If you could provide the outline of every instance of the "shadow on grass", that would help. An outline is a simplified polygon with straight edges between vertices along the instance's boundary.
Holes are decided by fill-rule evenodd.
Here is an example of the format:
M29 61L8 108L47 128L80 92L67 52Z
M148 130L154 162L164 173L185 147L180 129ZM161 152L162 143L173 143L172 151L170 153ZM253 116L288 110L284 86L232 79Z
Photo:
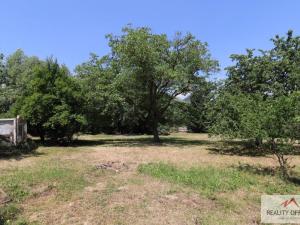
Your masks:
M230 141L226 140L228 141L222 141L218 143L214 143L217 145L207 149L210 150L212 154L231 155L243 156L256 157L263 157L272 154L269 150L269 147L266 145L261 146L263 147L258 148L254 143L250 141L240 140L241 141L231 140ZM300 148L299 146L295 146L294 150L292 150L286 155L300 155Z
M214 147L207 149L210 150L212 154L231 155L243 156L258 157L262 157L267 155L269 153L262 149L257 149L251 142L243 140L237 141L231 140L223 141L219 143L217 143Z
M24 151L19 149L1 150L0 148L0 160L3 159L8 159L21 160L30 157L38 157L42 155L44 155L44 153L34 151L37 149L33 149L29 151Z
M160 143L155 143L153 142L153 138L149 137L135 137L133 138L109 138L94 140L77 140L71 145L80 147L81 146L89 146L102 145L116 147L137 147L158 146L165 146L178 147L191 146L204 145L208 145L212 144L212 142L204 140L190 140L182 138L172 137L162 137Z
M240 171L246 172L249 173L259 175L269 175L273 176L277 174L278 172L278 168L272 167L266 167L258 165L242 164L237 165L239 166L231 166L234 168Z
M299 185L300 187L300 178L298 177L293 176L289 178L288 181L296 185Z
M101 137L97 139L92 139L86 140L78 139L73 141L73 142L66 145L62 144L54 143L56 142L46 141L43 145L39 140L36 144L50 147L51 146L65 146L74 147L95 146L99 146L124 147L136 147L159 146L167 146L176 147L191 146L210 145L214 143L208 140L191 140L182 138L174 137L161 137L161 143L154 143L152 137L135 137L125 136L121 138L105 138Z
M258 165L242 164L237 165L239 166L233 166L233 168L237 169L237 170L253 174L258 175L267 176L265 175L272 176L278 176L280 179L280 171L279 167L266 167ZM296 171L291 171L292 174L291 175L289 178L285 179L282 178L284 181L292 183L296 185L300 185L300 174L295 172Z
M0 152L0 160L2 159L6 160L4 159L13 159L18 161L29 157L38 157L44 155L44 153L36 152L37 151L34 151L30 152Z

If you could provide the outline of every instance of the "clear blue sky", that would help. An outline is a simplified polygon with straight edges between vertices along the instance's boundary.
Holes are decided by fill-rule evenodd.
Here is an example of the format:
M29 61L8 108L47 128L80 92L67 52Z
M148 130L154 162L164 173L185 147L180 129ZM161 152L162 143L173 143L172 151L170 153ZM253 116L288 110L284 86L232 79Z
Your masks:
M277 34L284 35L288 29L293 29L296 34L300 34L300 0L192 0L125 0L112 1L88 0L1 0L0 5L0 51L6 55L11 53L19 48L23 49L27 55L35 55L42 58L52 55L72 69L77 65L87 60L91 51L101 56L109 52L104 35L108 33L118 34L123 26L130 23L136 26L148 26L158 33L166 33L171 36L177 31L193 33L198 39L208 42L213 57L219 60L222 68L230 65L229 55L233 53L242 53L247 48L260 48L265 49L271 47L270 38ZM218 77L224 77L224 71L221 71Z

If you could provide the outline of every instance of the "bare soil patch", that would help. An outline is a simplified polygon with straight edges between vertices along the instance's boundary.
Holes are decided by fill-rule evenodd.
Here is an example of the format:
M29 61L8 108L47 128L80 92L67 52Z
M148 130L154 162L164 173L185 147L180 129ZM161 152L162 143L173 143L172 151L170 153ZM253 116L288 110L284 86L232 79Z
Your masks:
M7 203L11 201L11 199L0 187L0 205L6 204Z

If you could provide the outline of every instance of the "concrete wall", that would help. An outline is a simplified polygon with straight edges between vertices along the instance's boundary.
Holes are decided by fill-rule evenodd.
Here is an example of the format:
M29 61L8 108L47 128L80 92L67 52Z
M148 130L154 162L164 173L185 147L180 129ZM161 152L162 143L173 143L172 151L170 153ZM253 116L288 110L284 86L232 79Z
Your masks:
M27 136L27 125L26 121L22 120L22 119L18 117L16 118L4 119L0 119L0 136L5 139L11 143L16 145L17 144L21 142L26 140Z
M14 119L0 119L0 135L6 136L12 134L13 134L14 130Z
M9 142L13 144L16 144L16 137L15 120L17 119L0 119L0 134L2 138Z

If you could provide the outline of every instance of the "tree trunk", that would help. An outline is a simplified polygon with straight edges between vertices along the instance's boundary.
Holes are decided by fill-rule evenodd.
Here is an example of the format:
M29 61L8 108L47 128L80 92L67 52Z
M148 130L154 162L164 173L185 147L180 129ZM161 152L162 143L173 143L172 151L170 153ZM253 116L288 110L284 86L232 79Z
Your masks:
M283 156L285 155L278 153L276 154L275 154L278 160L280 167L281 176L285 179L289 179L290 177L289 173L288 169L289 171L288 159Z
M45 142L45 138L44 134L40 134L40 139L42 144L46 143Z
M271 149L274 155L277 157L279 164L280 167L279 167L281 174L282 178L287 179L289 179L289 169L288 158L285 158L285 155L279 151L281 150L277 148L276 142L274 138L271 141Z
M258 137L256 137L255 140L255 144L257 148L261 148L262 146L263 141L262 138Z
M160 143L159 133L158 128L158 123L156 119L154 119L153 124L153 129L152 127L153 131L153 139L154 143Z
M157 89L155 84L153 80L150 82L149 89L149 98L150 102L149 109L152 127L153 139L154 143L160 143L160 141L158 129L158 124L159 120L158 115L159 115L157 103L157 94L156 96Z

